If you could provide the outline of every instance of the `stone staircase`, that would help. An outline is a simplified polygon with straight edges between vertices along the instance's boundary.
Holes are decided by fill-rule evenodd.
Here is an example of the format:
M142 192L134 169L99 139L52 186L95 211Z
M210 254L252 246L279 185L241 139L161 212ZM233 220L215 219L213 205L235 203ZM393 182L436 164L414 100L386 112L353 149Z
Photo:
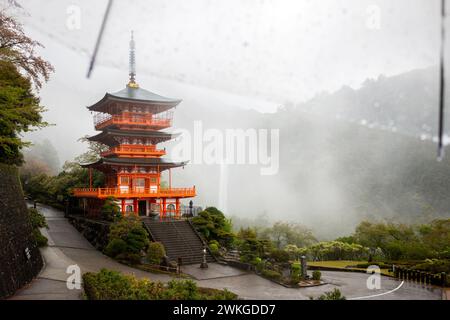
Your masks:
M161 221L148 218L143 218L142 220L150 235L154 241L160 242L164 245L167 255L172 261L176 261L181 257L183 265L194 264L200 264L203 260L203 253L204 243L200 235L196 232L191 224L186 220L171 220ZM212 254L207 250L206 258L208 262L214 262L216 261Z

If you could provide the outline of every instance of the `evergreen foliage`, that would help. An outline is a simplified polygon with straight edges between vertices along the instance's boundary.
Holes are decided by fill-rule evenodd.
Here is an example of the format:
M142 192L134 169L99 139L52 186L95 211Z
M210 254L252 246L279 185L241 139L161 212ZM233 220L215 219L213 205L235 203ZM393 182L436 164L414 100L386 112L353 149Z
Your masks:
M124 275L119 272L103 269L97 273L92 273L88 272L83 275L83 283L84 289L87 299L92 300L232 300L237 299L237 295L227 290L223 290L199 288L193 280L171 280L165 285L160 282L154 282L147 279L138 279L130 275Z
M41 114L44 110L32 87L32 82L38 90L42 84L42 80L47 81L54 67L35 54L35 48L41 44L27 37L24 33L21 26L11 17L0 11L0 162L11 165L21 165L23 161L22 148L31 144L20 139L20 134L36 128L44 127L48 125L42 118Z
M142 255L149 244L149 237L147 232L142 225L139 217L131 216L120 218L110 226L109 241L105 249L105 253L110 256L119 260L124 260L133 263L139 263Z

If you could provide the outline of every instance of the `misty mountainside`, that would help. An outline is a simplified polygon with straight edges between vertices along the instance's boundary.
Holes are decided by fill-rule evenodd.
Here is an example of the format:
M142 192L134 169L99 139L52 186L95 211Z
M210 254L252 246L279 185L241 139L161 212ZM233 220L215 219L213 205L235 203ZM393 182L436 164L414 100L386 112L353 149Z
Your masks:
M280 172L273 176L261 176L255 166L230 165L227 172L226 213L240 217L261 217L264 213L271 221L288 220L306 224L320 236L328 238L349 232L361 219L389 219L415 223L441 216L449 216L450 199L447 195L450 184L450 161L447 156L441 163L436 160L436 144L418 137L424 123L431 124L435 122L437 98L433 96L432 68L410 72L399 76L369 81L359 89L345 95L342 90L325 97L317 98L293 108L282 108L273 114L262 114L251 110L231 109L226 113L211 108L191 105L179 107L176 113L177 126L192 128L192 120L203 119L204 127L219 128L265 128L280 129ZM208 203L220 203L220 176L217 167L191 164L183 175L187 182L193 179L199 183L199 189L218 196ZM352 122L318 113L304 113L304 105L328 111L332 114L347 112L348 116L359 121ZM377 126L361 125L361 119L398 128L394 131ZM418 136L412 137L408 130L414 130ZM323 104L317 104L323 98Z
M149 78L142 81L142 87L154 92L184 99L174 112L174 129L183 128L193 133L194 121L200 120L204 129L213 128L223 132L230 128L280 129L279 171L276 175L264 176L260 173L261 165L225 165L198 163L188 156L189 163L184 168L172 171L173 187L196 186L198 195L193 200L195 205L216 206L230 216L257 221L291 221L304 224L312 229L318 237L330 239L350 232L362 219L395 219L407 222L417 222L449 214L450 158L446 157L442 162L436 162L436 144L428 140L421 140L418 134L411 135L404 127L408 125L419 133L424 122L431 127L437 120L437 99L435 95L434 72L432 68L367 82L360 89L347 91L352 93L344 95L342 90L292 107L287 106L274 113L262 113L246 108L246 101L237 99L231 102L227 95L205 90L200 87L193 88ZM84 108L103 96L104 89L94 90L89 83L85 86L70 82L72 77L57 76L49 85L53 92L47 91L43 101L50 110L51 121L57 125L40 131L33 141L36 146L46 146L43 152L30 150L28 160L37 152L35 159L40 159L42 154L56 155L41 140L48 138L55 147L61 163L72 158L82 150L77 139L87 134L94 134L91 114ZM380 124L392 121L397 130L362 124L364 118L369 124L377 120ZM118 79L120 89L121 72L104 69L108 79ZM336 109L343 110L344 106L353 122L343 118L336 118ZM305 106L317 108L320 112L305 112ZM171 157L170 149L175 142L165 144L169 151L167 157ZM115 84L105 83L104 88L116 88Z
M358 90L345 86L333 94L323 93L307 102L298 104L298 108L306 112L311 112L352 122L357 122L368 127L376 127L387 130L398 131L415 136L420 136L424 139L436 135L438 122L437 118L439 97L439 70L436 66L423 69L418 69L395 76L387 77L381 75L376 79L367 79ZM450 90L446 90L448 95Z

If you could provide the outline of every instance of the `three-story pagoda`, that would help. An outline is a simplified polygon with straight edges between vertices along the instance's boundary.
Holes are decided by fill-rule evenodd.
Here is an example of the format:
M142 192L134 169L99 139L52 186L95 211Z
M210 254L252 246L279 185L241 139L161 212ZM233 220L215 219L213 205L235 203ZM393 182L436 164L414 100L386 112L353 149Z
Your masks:
M105 174L105 188L92 188L92 177L89 188L77 188L73 190L74 196L81 199L81 205L90 216L98 214L106 198L111 197L117 200L123 213L132 212L142 215L158 215L162 218L169 216L174 217L180 217L180 199L196 196L195 186L191 188L172 188L170 169L183 166L187 162L175 162L162 157L166 154L165 149L158 148L157 144L173 139L177 135L160 130L171 127L173 114L172 110L182 101L165 97L153 93L139 87L135 80L135 63L133 35L130 42L130 78L126 88L115 93L106 93L102 99L87 109L96 113L94 119L95 129L102 132L87 139L107 145L109 149L101 154L101 158L97 162L81 165L86 168L98 170ZM169 169L169 181L168 186L161 186L161 173Z

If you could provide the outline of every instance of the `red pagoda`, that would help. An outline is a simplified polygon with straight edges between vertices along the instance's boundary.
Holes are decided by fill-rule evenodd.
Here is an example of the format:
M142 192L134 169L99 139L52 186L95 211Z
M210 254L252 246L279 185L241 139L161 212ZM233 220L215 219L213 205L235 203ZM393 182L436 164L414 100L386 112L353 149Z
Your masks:
M117 200L123 214L131 212L144 216L175 217L180 217L180 199L194 197L196 193L195 186L191 188L172 188L171 177L171 169L184 166L187 162L174 162L162 157L166 154L166 150L157 148L157 144L173 139L176 135L161 130L171 127L172 122L173 110L182 100L172 99L158 95L139 87L135 80L135 64L134 41L132 36L130 43L130 79L125 89L112 94L108 93L99 101L87 108L95 113L94 120L95 129L102 132L89 138L89 140L101 143L109 147L107 151L102 153L100 159L94 163L82 164L84 168L89 168L91 178L93 169L103 172L105 176L105 188L92 188L92 177L89 188L77 188L73 190L74 196L81 199L80 204L88 215L94 215L98 214L106 198L111 197ZM161 185L161 174L164 170L168 170L169 176L168 186Z

